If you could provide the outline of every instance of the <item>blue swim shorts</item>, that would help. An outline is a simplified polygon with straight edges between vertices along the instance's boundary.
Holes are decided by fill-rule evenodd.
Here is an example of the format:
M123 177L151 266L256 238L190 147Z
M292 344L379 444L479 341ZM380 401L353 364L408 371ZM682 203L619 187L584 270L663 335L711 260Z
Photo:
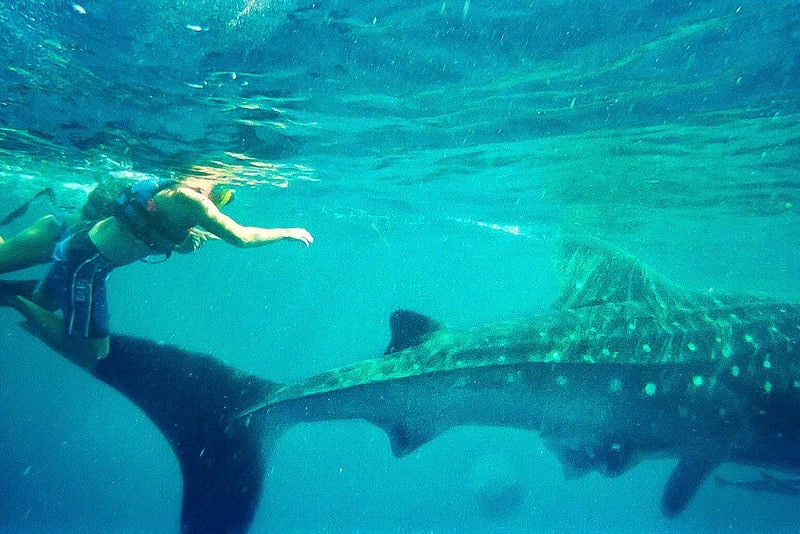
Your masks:
M108 337L110 333L106 281L113 267L110 261L100 253L87 234L92 225L83 224L69 229L55 247L53 255L54 262L43 283L44 293L55 301L63 314L67 335L94 339Z

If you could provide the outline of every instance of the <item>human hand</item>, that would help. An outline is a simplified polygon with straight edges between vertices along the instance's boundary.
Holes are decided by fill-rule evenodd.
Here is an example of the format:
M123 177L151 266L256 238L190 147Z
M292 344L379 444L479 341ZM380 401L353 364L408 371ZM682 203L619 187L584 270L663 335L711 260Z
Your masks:
M201 229L194 227L190 229L186 238L182 243L176 246L176 250L180 253L189 253L197 250L210 239L219 239L216 235Z
M193 246L196 251L199 248L209 240L219 240L220 238L214 234L210 232L201 229L195 228L191 228L189 232L190 239L192 240Z
M314 240L313 236L304 228L287 228L286 230L288 238L294 239L302 242L308 247Z

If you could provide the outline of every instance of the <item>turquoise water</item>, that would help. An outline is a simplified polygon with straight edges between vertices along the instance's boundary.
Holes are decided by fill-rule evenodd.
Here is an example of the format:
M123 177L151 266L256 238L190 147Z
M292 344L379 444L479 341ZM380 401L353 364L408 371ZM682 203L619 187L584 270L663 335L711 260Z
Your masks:
M284 243L244 252L214 242L194 255L155 265L134 265L114 272L110 281L112 329L213 354L248 372L283 382L383 352L388 339L388 315L398 307L415 309L457 327L543 312L558 292L550 257L553 240L565 233L592 234L622 246L688 289L753 291L795 301L800 299L800 99L800 3L795 1L497 2L381 2L197 1L67 2L22 0L0 5L0 177L8 212L46 185L55 188L57 209L75 208L98 178L143 172L204 175L234 184L239 192L228 213L245 224L307 227L317 240L310 248ZM707 483L687 511L674 521L661 518L657 501L673 461L648 462L618 478L563 479L560 467L534 434L506 429L455 429L401 461L391 456L385 434L363 423L329 423L294 427L279 443L254 531L378 532L797 531L797 498L747 493ZM0 308L0 532L176 532L181 492L178 467L165 441L143 415L119 395L63 362L16 325L16 315ZM525 499L494 514L480 508L478 494L491 481L522 487ZM53 207L43 198L0 234L10 235ZM758 476L757 472L725 467L726 475Z

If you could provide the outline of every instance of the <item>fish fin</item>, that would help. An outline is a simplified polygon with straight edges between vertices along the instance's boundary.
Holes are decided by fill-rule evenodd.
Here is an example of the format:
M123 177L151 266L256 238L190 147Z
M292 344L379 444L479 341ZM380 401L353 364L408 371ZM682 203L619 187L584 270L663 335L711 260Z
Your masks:
M267 398L280 385L241 373L222 362L209 356L183 350L177 347L126 336L112 335L109 356L96 365L94 376L119 391L138 406L156 425L165 436L177 457L183 480L183 495L181 517L181 532L245 532L252 521L262 492L266 458L284 429L279 425L269 424L266 417L239 417L243 410Z
M426 443L437 437L438 433L433 427L419 426L410 425L403 421L393 421L384 423L375 423L386 432L389 438L392 452L398 458L402 457L416 450Z
M407 310L396 310L391 314L390 319L391 340L384 353L386 355L402 351L406 349L420 344L425 341L426 337L433 332L441 328L440 324L426 316L416 312Z
M15 209L0 222L0 226L4 226L9 224L25 214L32 203L37 199L43 196L47 196L52 204L55 204L55 194L52 188L48 187L39 191L30 199L24 202Z
M610 303L639 302L647 305L655 311L687 307L692 306L691 295L653 271L637 259L623 251L595 238L579 237L569 237L561 240L558 246L556 262L561 280L562 293L553 305L558 309L572 309Z
M665 486L661 500L661 508L664 515L668 517L674 517L678 515L685 509L700 487L717 466L718 462L704 458L691 456L682 458L673 470Z

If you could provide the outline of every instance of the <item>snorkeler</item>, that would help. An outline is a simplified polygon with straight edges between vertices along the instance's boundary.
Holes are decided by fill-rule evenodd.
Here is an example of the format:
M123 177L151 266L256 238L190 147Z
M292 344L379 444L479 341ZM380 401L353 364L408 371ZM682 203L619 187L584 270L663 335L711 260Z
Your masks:
M48 263L53 260L53 251L56 244L67 229L81 222L97 222L113 215L119 196L129 185L125 183L112 180L105 180L96 185L89 194L84 205L79 212L52 214L45 215L6 241L0 235L0 275ZM51 203L55 204L55 195L52 189L48 187L38 192L30 199L19 206L0 223L0 227L8 224L26 213L32 202L41 197L48 197ZM207 239L214 238L210 233L196 228L192 228L184 243L177 246L174 251L181 253L192 252ZM234 189L214 185L208 197L220 208L230 203L233 198Z
M53 265L47 275L29 298L18 294L1 303L16 309L25 316L35 334L54 349L71 355L77 364L90 370L109 353L109 327L105 281L112 270L156 254L170 256L172 252L192 252L209 239L219 239L241 248L257 247L285 239L297 240L308 246L314 240L305 228L264 228L243 226L220 211L218 206L230 201L232 190L217 190L210 181L193 178L170 180L153 177L139 182L123 190L113 202L87 202L79 222L62 232L53 248L51 244ZM24 232L22 238L39 242L34 254L13 260L17 265L42 263L47 242L52 243L55 232L63 229L63 223L45 217ZM0 245L0 260L12 243L11 252L20 251L18 235ZM54 312L59 308L64 316L58 317Z

